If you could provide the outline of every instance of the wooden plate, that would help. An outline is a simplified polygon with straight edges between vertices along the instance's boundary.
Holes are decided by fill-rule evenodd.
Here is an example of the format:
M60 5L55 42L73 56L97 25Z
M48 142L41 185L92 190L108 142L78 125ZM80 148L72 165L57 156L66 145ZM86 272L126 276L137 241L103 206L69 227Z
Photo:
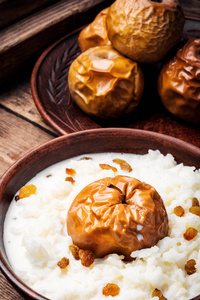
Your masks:
M77 39L81 28L79 30L61 39L47 49L37 61L32 73L31 82L31 87L34 100L39 111L48 124L54 128L58 133L62 135L70 133L89 129L114 127L119 128L131 128L149 130L165 134L176 137L200 147L200 127L183 121L168 113L162 105L157 93L157 78L163 63L151 65L141 65L145 79L145 91L139 106L131 113L116 120L111 121L101 120L89 117L78 108L70 96L68 86L68 71L71 63L80 53ZM188 38L189 29L185 34Z

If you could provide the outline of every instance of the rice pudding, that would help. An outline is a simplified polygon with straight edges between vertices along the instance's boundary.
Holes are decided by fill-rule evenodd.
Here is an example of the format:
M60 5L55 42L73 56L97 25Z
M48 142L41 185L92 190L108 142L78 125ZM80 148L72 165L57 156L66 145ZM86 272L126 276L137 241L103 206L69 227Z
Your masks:
M14 272L30 287L47 298L56 300L73 299L107 299L105 288L108 284L114 285L118 292L113 296L115 300L124 299L130 300L137 299L158 299L158 290L168 300L179 299L186 300L200 294L200 218L197 210L200 198L200 170L176 163L171 154L164 156L158 151L149 150L148 154L141 155L114 153L86 154L55 164L39 173L26 184L37 188L29 195L19 197L19 192L15 195L7 213L4 226L4 242L7 255ZM106 177L113 177L117 175L130 176L153 186L162 198L168 215L169 223L168 235L159 241L153 247L135 251L130 254L135 259L131 262L124 261L124 256L114 253L101 258L96 258L89 267L83 266L80 259L76 260L69 248L73 243L67 232L66 223L66 217L69 209L77 194L88 184ZM112 160L123 159L131 168L124 168ZM57 264L65 257L69 260L66 268L62 268ZM102 165L108 165L112 168L102 168ZM69 170L75 170L71 175Z

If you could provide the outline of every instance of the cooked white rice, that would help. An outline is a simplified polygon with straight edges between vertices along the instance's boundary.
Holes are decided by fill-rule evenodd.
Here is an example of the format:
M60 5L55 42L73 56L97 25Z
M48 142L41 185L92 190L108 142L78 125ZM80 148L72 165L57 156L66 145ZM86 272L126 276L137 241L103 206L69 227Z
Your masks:
M40 173L29 182L37 186L37 193L27 198L12 201L6 217L4 231L4 242L9 260L16 274L33 289L43 295L53 300L86 299L144 300L151 299L151 294L155 288L160 289L168 300L178 299L185 300L200 294L200 217L189 212L192 202L192 198L195 197L200 200L200 170L175 163L173 156L169 154L165 156L158 151L149 150L149 154L143 155L123 154L119 153L87 154L93 160L80 160L84 155L58 163L46 169ZM154 186L164 201L169 219L169 235L160 241L154 247L133 252L132 256L138 258L134 261L127 263L122 261L123 256L112 254L100 259L95 259L94 263L89 267L82 266L80 260L75 260L68 247L73 243L66 231L66 220L67 212L73 200L83 187L96 180L106 177L113 177L120 174L131 176ZM108 283L116 283L120 288L120 295L113 297L105 297L102 293L102 289ZM112 158L121 158L127 161L133 169L130 173L120 170L120 166L112 162ZM184 266L189 259L196 259L196 273L187 276ZM182 237L188 227L194 227L198 232L197 236L189 242ZM65 181L67 168L76 169L75 184ZM69 258L70 262L66 270L61 270L56 263L63 257ZM119 171L115 173L111 170L103 170L99 167L99 163L106 163L116 167ZM185 210L185 217L179 217L174 214L174 208L180 204Z

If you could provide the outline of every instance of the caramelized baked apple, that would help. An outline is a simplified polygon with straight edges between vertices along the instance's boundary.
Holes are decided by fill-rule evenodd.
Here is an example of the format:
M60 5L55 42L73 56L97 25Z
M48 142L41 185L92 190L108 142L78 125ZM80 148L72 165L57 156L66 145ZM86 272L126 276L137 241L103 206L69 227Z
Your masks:
M138 64L126 58L111 47L107 46L100 46L91 48L81 54L71 65L69 70L68 81L70 93L77 105L87 114L101 118L109 119L118 117L125 113L131 112L139 103L143 92L144 84L143 74Z
M181 38L184 24L184 16L181 8L177 0L122 0L116 0L110 7L108 11L106 20L108 37L111 42L113 47L124 55L134 60L145 63L154 63L165 57L165 56L172 47L177 44Z
M110 46L111 44L110 40L108 38L106 26L106 19L108 8L106 8L99 13L94 20L94 21L81 31L78 38L79 46L82 52L83 52L92 47L99 46L103 46L105 45Z
M130 254L134 251L153 246L161 239L167 235L168 231L168 217L162 199L156 190L150 185L131 177L119 175L113 178L108 177L94 182L85 187L75 198L68 212L67 219L67 230L73 241L73 243L83 249L88 249L93 251L96 257L102 257L108 254L115 253L125 256L126 259L130 259Z
M168 111L178 117L187 121L200 124L200 39L190 39L177 53L175 57L170 61L164 65L159 76L158 83L158 92L163 104Z

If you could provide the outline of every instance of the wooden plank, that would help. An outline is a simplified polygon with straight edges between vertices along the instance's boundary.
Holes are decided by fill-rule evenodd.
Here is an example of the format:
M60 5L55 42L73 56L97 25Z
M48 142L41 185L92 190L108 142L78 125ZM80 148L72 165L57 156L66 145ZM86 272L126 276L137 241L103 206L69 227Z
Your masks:
M28 120L31 122L41 126L44 129L54 136L57 136L57 134L51 127L46 124L37 109L34 102L31 91L30 85L30 81L31 80L27 79L19 83L14 85L9 89L1 94L0 95L1 102L1 106L8 109L15 114L17 114L23 118Z
M41 144L50 140L55 137L50 134L17 116L8 112L2 108L0 108L0 120L4 120L0 122L0 177L8 168L8 167L25 154L29 151Z
M59 38L79 27L91 21L100 9L109 5L114 1L106 0L108 1L100 0L82 0L81 2L78 0L62 0L57 3L21 20L13 25L0 31L0 76L1 84L4 84L2 80L12 75L16 77L17 75L15 71L23 66L28 60L37 56L49 45Z
M200 20L200 0L189 0L191 1L185 0L179 0L179 1L182 6L184 13L187 18L191 18L193 19Z
M0 29L1 29L15 22L23 17L24 17L31 14L38 10L51 5L51 4L57 2L54 0L33 0L29 1L25 0L0 0Z

